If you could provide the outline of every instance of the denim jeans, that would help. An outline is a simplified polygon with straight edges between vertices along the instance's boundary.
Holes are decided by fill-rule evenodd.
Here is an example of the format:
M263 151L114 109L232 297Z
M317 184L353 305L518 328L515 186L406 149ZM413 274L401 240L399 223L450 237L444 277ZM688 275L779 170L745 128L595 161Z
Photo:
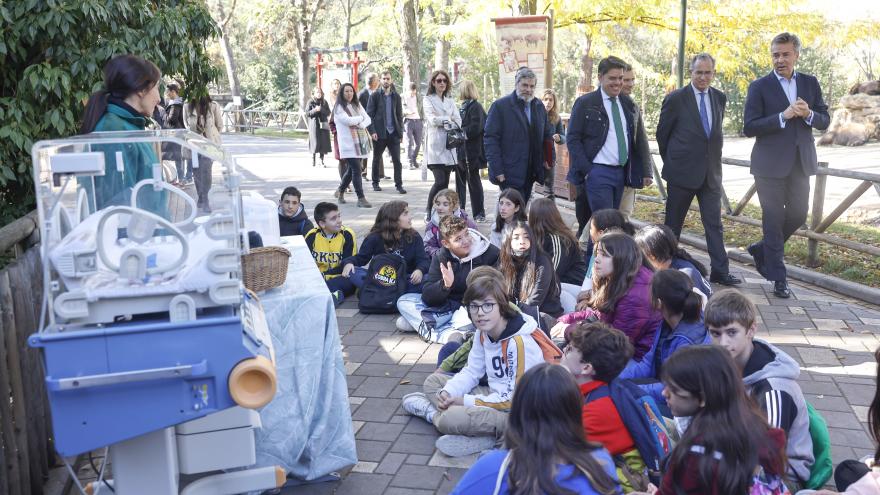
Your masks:
M430 340L434 342L445 343L449 335L449 330L466 326L472 323L465 307L454 301L449 301L448 305L442 308L428 307L423 301L420 294L409 293L400 297L397 302L397 307L400 314L414 329L418 329L423 323L430 323L433 327Z

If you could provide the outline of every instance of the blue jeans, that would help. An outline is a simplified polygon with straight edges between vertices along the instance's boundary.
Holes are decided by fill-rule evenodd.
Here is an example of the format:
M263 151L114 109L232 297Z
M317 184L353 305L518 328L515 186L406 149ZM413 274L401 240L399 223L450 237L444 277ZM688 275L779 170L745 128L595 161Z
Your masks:
M433 342L445 343L450 329L459 328L469 325L471 321L465 308L455 301L449 301L449 304L441 308L427 306L423 301L420 294L408 293L400 297L397 302L397 308L402 317L416 330L424 323L434 327L430 339Z
M598 164L594 164L589 173L585 184L586 192L591 211L595 212L602 209L614 208L615 209L619 208L625 183L624 170L624 166L613 166Z
M329 291L332 292L339 290L346 296L352 295L355 291L356 287L352 280L349 278L341 276L326 279L325 282Z

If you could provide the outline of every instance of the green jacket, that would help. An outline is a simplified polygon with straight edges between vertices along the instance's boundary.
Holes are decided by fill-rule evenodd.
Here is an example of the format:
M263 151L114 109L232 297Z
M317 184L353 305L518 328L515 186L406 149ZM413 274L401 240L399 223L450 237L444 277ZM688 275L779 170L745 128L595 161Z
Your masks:
M105 176L94 177L95 192L94 197L96 210L115 205L130 205L132 189L139 181L152 178L152 165L159 162L154 147L149 143L128 143L124 144L108 144L96 145L91 149L105 153ZM124 108L110 103L105 113L95 126L95 132L122 131L143 131L146 127L147 119L139 115L133 115ZM138 206L167 219L166 206L166 194L164 190L156 192L151 188L144 188L139 194ZM124 168L122 172L117 171L116 154L121 151ZM79 181L87 190L91 190L90 178L84 178Z

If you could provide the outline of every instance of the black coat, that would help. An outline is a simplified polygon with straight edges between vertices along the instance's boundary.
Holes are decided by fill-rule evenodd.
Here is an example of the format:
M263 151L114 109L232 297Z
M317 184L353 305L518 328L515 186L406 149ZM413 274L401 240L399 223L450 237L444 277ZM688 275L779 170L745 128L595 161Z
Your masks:
M357 96L359 101L360 105L366 110L371 94L367 86L359 92Z
M370 116L371 122L367 129L370 134L376 133L379 139L387 139L388 135L386 124L390 119L393 124L394 129L400 139L404 136L403 127L403 115L401 98L392 85L392 90L390 95L386 95L384 90L380 89L376 90L369 98L366 108L366 112ZM386 98L391 98L392 114L391 116L386 115Z
M459 163L466 163L471 168L477 167L481 168L485 168L487 163L483 143L484 128L487 115L481 104L476 100L467 100L461 104L460 114L463 122L461 126L465 133L467 138L465 145L458 148L459 159Z
M310 153L328 154L332 152L330 134L328 123L328 118L330 114L329 106L324 98L318 100L310 100L307 107L307 120L309 136L309 149ZM312 115L312 110L318 111Z
M662 177L669 183L681 187L694 190L700 188L706 181L712 189L721 187L722 173L723 120L727 100L725 94L711 86L708 91L711 115L710 136L706 136L700 117L699 108L692 84L690 84L667 95L663 102L656 135L660 153L663 163Z

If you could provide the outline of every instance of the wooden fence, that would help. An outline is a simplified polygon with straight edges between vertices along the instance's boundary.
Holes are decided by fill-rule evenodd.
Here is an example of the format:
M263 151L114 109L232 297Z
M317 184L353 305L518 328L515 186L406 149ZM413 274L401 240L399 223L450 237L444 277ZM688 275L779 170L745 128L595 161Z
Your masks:
M0 403L0 467L0 492L17 495L42 494L50 466L54 464L55 455L52 443L50 416L44 384L44 373L39 352L27 346L27 339L38 327L42 300L42 265L38 247L33 247L39 233L33 213L1 229L0 238L6 249L11 247L16 259L0 271L0 395L3 399Z

